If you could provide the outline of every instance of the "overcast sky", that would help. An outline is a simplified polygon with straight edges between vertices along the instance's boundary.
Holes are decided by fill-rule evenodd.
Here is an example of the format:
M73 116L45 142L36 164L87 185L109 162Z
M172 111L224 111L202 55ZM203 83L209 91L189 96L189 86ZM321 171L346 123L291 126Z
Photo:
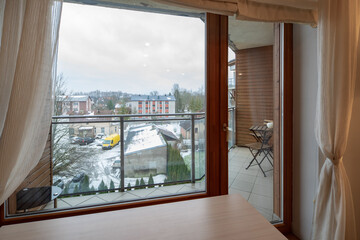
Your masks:
M76 4L64 3L60 28L58 60L58 73L63 73L66 81L67 89L74 92L80 91L103 90L119 90L125 92L146 94L155 90L162 94L169 93L174 83L178 83L180 87L195 91L204 86L205 68L205 26L201 19L116 9L82 5Z

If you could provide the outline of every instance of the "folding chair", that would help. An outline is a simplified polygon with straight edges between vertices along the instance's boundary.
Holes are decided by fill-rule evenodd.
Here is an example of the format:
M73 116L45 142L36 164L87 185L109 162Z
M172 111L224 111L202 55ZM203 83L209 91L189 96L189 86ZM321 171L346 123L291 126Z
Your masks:
M246 171L249 167L253 166L258 165L260 169L264 175L265 178L266 176L265 172L273 170L274 169L272 169L265 171L264 170L261 165L265 159L266 158L273 167L272 159L273 159L272 151L272 147L273 146L269 145L269 141L272 136L272 129L268 129L266 126L262 127L259 127L253 126L249 129L252 131L256 134L261 136L261 141L254 143L245 144L246 147L248 147L253 157L249 164L246 168ZM264 156L259 161L258 158L263 152Z

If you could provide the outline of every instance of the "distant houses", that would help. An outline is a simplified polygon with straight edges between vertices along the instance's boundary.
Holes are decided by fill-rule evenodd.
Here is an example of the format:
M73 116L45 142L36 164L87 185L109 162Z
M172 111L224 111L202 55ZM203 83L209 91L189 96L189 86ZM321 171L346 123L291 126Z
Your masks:
M56 115L83 115L92 116L91 118L81 117L70 118L68 122L74 122L73 124L69 124L69 136L88 137L94 137L100 134L107 136L111 134L120 132L120 127L119 123L110 122L114 119L112 116L98 118L93 116L100 115L127 114L122 112L124 107L130 112L134 114L170 114L175 113L175 104L176 98L172 95L132 95L126 104L115 103L115 110L98 109L98 103L94 104L91 97L86 95L61 95L56 98ZM155 130L160 134L162 138L168 141L171 145L175 145L178 140L176 136L172 136L171 132L161 129ZM109 120L109 122L99 122L104 121Z
M56 100L57 102L57 106L59 113L56 114L60 114L63 115L80 114L78 115L90 114L92 111L92 100L89 96L85 95L71 95L69 96L65 95L61 95L63 96L58 96Z
M127 106L131 108L132 112L135 112L139 114L170 114L175 113L175 104L176 98L172 95L135 95L131 96L130 100L127 104Z
M191 122L190 120L187 120L180 122L180 129L181 135L183 139L191 139L191 128L192 130ZM195 136L195 140L200 140L198 139L204 138L205 129L205 125L203 122L197 121L199 122L195 122L194 130Z

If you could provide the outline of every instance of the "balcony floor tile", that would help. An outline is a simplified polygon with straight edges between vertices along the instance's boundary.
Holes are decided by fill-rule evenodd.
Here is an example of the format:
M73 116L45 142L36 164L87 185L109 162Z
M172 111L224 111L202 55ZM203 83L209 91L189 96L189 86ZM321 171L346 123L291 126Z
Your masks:
M273 172L271 171L266 172L267 177L265 177L258 166L253 166L248 169L245 169L253 158L248 148L240 147L235 147L230 150L228 155L229 163L229 194L239 193L253 205L264 217L270 221L275 220L273 216ZM266 158L261 165L265 171L272 168Z

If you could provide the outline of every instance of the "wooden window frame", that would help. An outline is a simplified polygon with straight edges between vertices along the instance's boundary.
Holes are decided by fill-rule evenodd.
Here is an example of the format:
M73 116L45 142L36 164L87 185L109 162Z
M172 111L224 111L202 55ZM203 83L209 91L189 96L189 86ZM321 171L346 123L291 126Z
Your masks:
M116 203L91 207L67 210L55 212L5 218L5 203L0 208L0 226L19 223L74 216L146 206L182 201L228 194L228 153L225 126L227 126L228 120L227 106L228 102L227 86L228 52L228 17L215 14L207 13L205 22L206 28L206 136L206 192L184 195L166 197L155 199L146 199L138 201L123 203ZM283 139L284 149L283 154L284 158L283 185L283 223L275 225L279 230L285 234L291 232L292 206L292 24L285 24L284 29L284 93L283 102L284 110Z

